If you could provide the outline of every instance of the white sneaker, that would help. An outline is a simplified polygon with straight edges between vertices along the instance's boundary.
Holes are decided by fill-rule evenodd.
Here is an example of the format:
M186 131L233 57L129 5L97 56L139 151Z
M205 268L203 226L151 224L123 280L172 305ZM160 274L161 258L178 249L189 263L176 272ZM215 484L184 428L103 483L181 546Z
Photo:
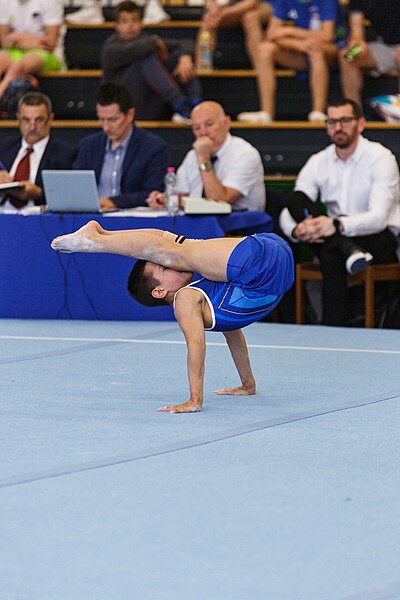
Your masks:
M161 5L159 0L147 0L144 10L143 21L144 24L154 23L158 23L163 21L170 20L170 16L165 12Z
M264 124L272 122L273 120L271 116L268 112L264 111L255 111L251 112L242 112L237 115L237 120L242 122L255 123Z
M325 122L327 118L326 114L320 111L312 111L308 114L307 118L309 122Z
M171 120L172 122L180 124L184 124L191 125L191 119L184 116L177 112L176 112L172 115Z
M100 5L95 4L92 6L88 6L68 15L66 15L65 19L67 23L74 24L93 24L91 25L101 24L105 21L102 9Z
M371 254L360 249L353 251L347 259L345 264L347 272L353 275L365 270L372 261L373 257Z

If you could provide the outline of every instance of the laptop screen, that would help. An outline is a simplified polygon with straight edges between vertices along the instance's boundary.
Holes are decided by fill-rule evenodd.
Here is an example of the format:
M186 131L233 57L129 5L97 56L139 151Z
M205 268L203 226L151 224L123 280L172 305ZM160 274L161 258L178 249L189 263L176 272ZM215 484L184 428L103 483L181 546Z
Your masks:
M71 213L100 212L100 206L96 181L94 170L43 170L42 174L44 189L48 211L53 212L69 212Z

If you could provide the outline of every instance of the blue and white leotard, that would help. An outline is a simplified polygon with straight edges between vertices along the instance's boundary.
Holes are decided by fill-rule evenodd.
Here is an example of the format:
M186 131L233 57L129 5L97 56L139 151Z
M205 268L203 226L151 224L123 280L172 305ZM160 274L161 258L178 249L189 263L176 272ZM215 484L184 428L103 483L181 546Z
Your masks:
M294 269L292 253L287 243L282 239L274 234L263 233L246 237L233 250L227 265L227 274L228 282L215 282L202 278L190 283L187 287L200 291L207 300L212 316L212 324L209 330L218 331L230 331L240 329L266 316L279 302L286 291L293 285L294 277Z

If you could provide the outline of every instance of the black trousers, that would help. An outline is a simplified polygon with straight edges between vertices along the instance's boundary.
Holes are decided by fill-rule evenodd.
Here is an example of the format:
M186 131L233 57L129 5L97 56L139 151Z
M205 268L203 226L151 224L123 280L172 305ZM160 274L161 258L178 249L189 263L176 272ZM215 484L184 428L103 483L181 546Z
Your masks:
M117 81L126 86L130 93L135 109L135 117L139 120L149 120L168 119L175 108L187 99L193 100L201 98L202 92L199 80L196 76L186 84L180 84L173 78L172 73L177 64L180 54L176 49L170 53L169 61L164 65L155 53L134 61L127 67L121 70Z
M397 241L394 235L387 228L381 232L371 235L351 237L344 236L337 233L325 239L323 244L306 244L319 259L323 278L322 289L323 325L345 326L348 320L348 300L347 273L345 265L349 241L374 256L373 264L385 264L397 261L396 249ZM324 214L318 205L312 201L304 194L296 192L286 197L283 193L268 192L267 212L274 218L276 234L283 236L290 243L296 262L302 261L299 246L288 240L279 227L279 214L286 206L296 222L304 220L304 208L314 217ZM294 301L294 292L291 293Z

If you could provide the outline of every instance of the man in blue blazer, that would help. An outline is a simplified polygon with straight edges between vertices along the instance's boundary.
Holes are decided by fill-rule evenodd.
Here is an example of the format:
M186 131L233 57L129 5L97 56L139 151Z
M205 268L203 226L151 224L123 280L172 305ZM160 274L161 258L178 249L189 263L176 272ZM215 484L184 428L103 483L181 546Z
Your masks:
M101 208L127 208L146 205L146 200L153 189L164 189L164 179L168 163L167 143L158 136L136 127L134 123L135 110L129 92L122 84L108 83L101 86L96 96L96 111L103 131L86 137L80 142L77 158L74 164L74 169L94 169L96 176Z
M41 92L35 91L26 93L19 102L17 116L21 135L12 137L3 141L1 145L0 156L0 183L6 183L13 180L20 162L27 153L29 166L25 172L27 176L22 190L15 191L11 194L0 196L0 203L2 209L21 208L28 204L45 205L45 199L41 174L43 169L72 169L77 150L72 146L60 140L54 139L51 128L54 115L50 98Z

